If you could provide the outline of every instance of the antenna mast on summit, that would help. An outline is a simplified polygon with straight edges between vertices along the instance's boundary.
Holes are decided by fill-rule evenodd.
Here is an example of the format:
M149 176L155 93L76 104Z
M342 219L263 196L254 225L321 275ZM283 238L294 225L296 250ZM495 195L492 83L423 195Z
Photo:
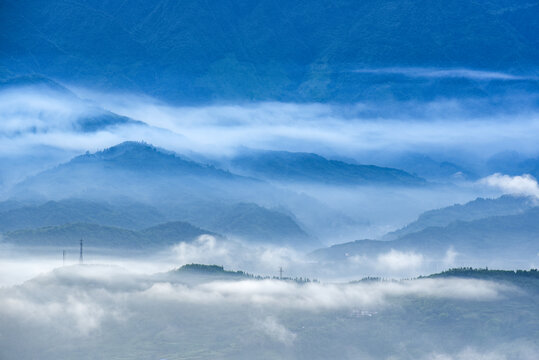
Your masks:
M283 270L281 266L279 269L279 279L282 280L282 278Z
M82 264L83 264L83 241L81 237L80 242L80 252L79 263Z

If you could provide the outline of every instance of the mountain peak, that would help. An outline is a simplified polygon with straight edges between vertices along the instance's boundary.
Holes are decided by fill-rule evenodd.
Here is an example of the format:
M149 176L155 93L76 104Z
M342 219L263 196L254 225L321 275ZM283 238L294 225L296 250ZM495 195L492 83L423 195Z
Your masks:
M84 154L73 159L76 162L92 160L126 160L131 159L135 160L154 159L186 161L174 153L174 152L163 149L142 141L126 141L94 153L87 152Z
M105 155L112 156L119 155L130 152L156 152L168 155L174 155L174 152L159 148L155 146L144 141L125 141L121 143L110 147L105 149L98 153Z
M30 75L24 75L13 77L0 81L0 88L8 89L11 88L35 88L38 90L42 90L51 91L63 95L67 95L75 98L75 94L65 87L57 82L41 75L32 74Z

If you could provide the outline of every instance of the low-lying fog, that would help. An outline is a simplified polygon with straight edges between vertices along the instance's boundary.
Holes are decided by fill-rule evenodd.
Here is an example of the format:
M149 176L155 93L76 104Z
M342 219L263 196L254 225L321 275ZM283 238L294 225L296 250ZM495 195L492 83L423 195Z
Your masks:
M195 275L176 273L149 273L151 267L142 263L137 272L122 267L107 265L71 265L54 269L16 286L0 287L0 357L5 358L32 359L39 353L39 359L75 358L88 359L96 357L95 349L99 349L99 358L141 358L181 359L186 357L239 358L294 358L298 359L351 358L432 359L535 359L539 350L532 337L537 328L531 320L499 326L495 321L506 321L515 307L525 303L526 311L533 311L532 295L522 289L506 283L472 279L425 279L394 281L368 281L356 283L297 282L272 279L239 279L223 280L201 279Z
M530 269L539 267L539 254L531 254L527 257L517 258L481 256L461 253L450 244L442 254L433 254L417 250L401 250L389 249L374 255L351 255L342 261L331 261L317 258L310 253L287 246L281 246L266 244L254 244L232 239L221 239L206 234L191 242L184 242L157 252L150 250L111 249L84 247L84 264L104 264L120 267L134 273L148 273L169 271L182 265L191 263L220 265L229 270L241 270L251 274L265 276L279 276L279 269L283 270L283 276L291 278L305 278L336 282L357 280L366 277L374 277L400 279L432 274L452 268L465 267L504 269ZM17 284L64 265L79 264L79 248L74 246L63 250L59 247L30 247L22 248L11 245L1 245L0 286Z

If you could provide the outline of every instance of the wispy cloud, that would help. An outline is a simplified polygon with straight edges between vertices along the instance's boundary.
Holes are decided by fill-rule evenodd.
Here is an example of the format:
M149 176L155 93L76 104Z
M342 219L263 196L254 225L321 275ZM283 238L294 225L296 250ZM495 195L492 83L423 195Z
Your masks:
M535 344L523 342L516 342L511 344L500 344L486 351L473 346L468 346L461 350L454 353L433 353L423 358L425 360L506 360L511 359L532 360L537 358L539 350Z
M380 267L388 269L392 271L399 271L413 269L417 268L423 265L424 259L423 255L413 252L402 252L391 249L389 253L380 254L377 258L378 263Z
M358 69L354 71L358 73L375 74L387 74L400 75L412 78L457 78L488 81L493 80L530 80L535 81L539 79L535 76L518 75L502 72L470 69L462 68L448 68L444 69L436 68L406 67L387 67L384 68Z
M173 147L183 146L200 152L231 153L240 146L257 148L336 153L350 156L362 151L378 150L390 148L394 151L414 149L416 151L445 148L467 149L474 153L501 151L510 143L528 151L539 150L532 132L539 131L539 123L533 109L527 106L520 106L506 113L498 112L494 115L490 113L491 104L451 100L424 103L412 102L384 105L381 109L379 104L332 105L326 104L302 104L282 103L220 104L201 106L173 106L145 98L131 98L127 96L108 96L96 95L97 102L102 101L104 107L113 111L184 136L185 140ZM471 113L469 109L485 109L484 114L480 111Z
M308 260L304 254L289 247L282 247L269 245L251 244L231 239L227 240L219 240L210 235L201 235L196 241L189 243L183 242L173 247L170 253L177 264L201 263L222 264L229 268L239 268L251 272L271 274L275 274L280 265L285 268L289 276L298 276L304 271L314 266L313 262Z
M82 151L101 149L125 140L142 140L177 151L195 151L208 154L230 154L242 147L317 152L353 156L362 151L376 151L389 148L393 151L459 148L476 153L502 151L510 145L519 144L515 150L539 151L534 134L539 131L539 122L535 109L528 100L514 99L514 107L503 111L491 112L491 105L486 102L467 100L449 100L429 102L408 102L383 105L371 104L338 105L332 104L299 104L270 102L231 104L215 104L195 106L179 106L168 104L146 97L138 97L127 94L105 94L80 91L82 95L90 97L92 102L76 100L42 92L38 93L26 91L0 92L0 153L21 151L29 147L43 145ZM90 133L79 133L72 125L85 116L92 116L98 107L143 122L151 126L120 125Z
M257 327L265 334L271 338L287 346L291 346L298 335L294 333L288 329L282 324L273 316L267 316L264 320L256 322Z

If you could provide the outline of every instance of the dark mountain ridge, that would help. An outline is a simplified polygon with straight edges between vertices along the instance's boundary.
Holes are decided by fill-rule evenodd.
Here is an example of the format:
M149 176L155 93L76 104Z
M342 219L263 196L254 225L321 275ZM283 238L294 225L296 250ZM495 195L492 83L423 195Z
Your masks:
M261 151L249 150L233 158L230 163L232 170L247 175L273 181L315 183L333 185L341 185L382 184L388 184L404 186L409 185L425 185L425 180L398 169L381 167L373 165L359 165L336 160L330 160L313 153L290 152L284 151Z

